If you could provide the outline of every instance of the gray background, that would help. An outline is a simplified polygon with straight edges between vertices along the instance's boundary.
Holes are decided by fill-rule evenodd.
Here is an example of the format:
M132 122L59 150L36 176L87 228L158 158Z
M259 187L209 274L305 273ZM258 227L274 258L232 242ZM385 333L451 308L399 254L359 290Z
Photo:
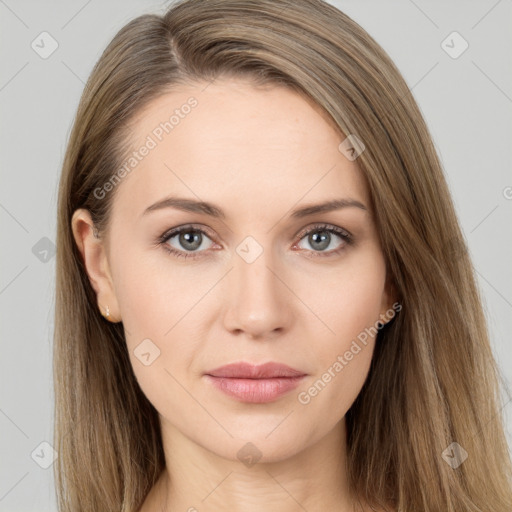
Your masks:
M39 443L52 441L53 417L52 354L55 260L52 249L55 238L57 186L67 139L82 89L92 67L117 30L139 14L165 11L166 2L77 0L69 1L28 1L0 0L1 71L0 75L1 155L0 217L2 240L0 272L1 356L0 419L0 511L56 510L52 466L45 469L38 464L51 465L51 448ZM512 238L511 221L512 208L511 143L512 77L510 57L512 8L510 0L454 1L399 0L391 1L351 1L332 2L363 26L391 56L403 74L419 104L438 148L478 276L496 358L508 383L512 382L512 351L509 339L512 331ZM456 59L448 55L440 44L455 30L469 43L469 48ZM30 46L34 40L42 47L40 35L45 30L59 43L56 51L45 60ZM507 418L508 438L512 447L512 404L503 398L503 410ZM459 41L447 39L454 52L461 48ZM45 39L45 50L50 48L50 39Z

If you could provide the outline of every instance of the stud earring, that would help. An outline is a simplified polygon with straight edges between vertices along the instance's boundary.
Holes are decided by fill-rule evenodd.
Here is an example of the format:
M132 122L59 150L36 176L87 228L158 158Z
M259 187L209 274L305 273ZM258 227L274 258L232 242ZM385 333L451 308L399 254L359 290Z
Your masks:
M121 320L113 318L110 313L110 310L108 305L107 305L104 313L100 305L100 311L103 317L112 323L119 323Z

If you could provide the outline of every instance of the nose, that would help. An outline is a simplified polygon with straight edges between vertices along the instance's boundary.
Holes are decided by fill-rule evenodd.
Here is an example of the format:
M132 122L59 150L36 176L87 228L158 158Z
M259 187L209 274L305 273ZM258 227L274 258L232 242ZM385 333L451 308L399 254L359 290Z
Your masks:
M233 259L233 268L226 278L225 289L227 302L224 319L225 328L234 334L245 333L250 339L268 339L288 330L292 315L291 309L292 301L292 294L285 284L286 280L283 272L276 269L283 268L278 265L276 266L270 250L265 250L256 260L249 263L235 253Z

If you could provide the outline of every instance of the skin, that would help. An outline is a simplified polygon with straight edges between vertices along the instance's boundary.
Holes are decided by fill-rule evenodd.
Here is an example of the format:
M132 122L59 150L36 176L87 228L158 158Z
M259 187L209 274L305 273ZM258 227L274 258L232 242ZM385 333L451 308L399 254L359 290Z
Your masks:
M108 303L112 319L123 322L132 366L143 391L159 413L167 467L141 507L142 512L166 510L231 511L353 511L356 498L349 493L346 469L345 416L367 377L375 342L371 335L362 350L307 404L299 403L298 394L309 389L350 346L359 334L387 315L395 299L387 288L385 263L374 221L367 185L356 161L350 161L337 147L345 139L323 112L296 92L282 87L256 87L247 81L223 78L208 85L204 83L178 88L153 101L138 114L133 124L134 149L139 148L156 126L194 95L199 103L118 185L107 236L100 239L93 237L91 215L85 210L76 210L71 224L102 312ZM258 364L276 360L308 374L298 388L272 402L260 404L243 403L227 396L207 383L204 372L238 360ZM190 223L206 231L196 259L172 256L156 239L172 228ZM147 207L170 195L211 202L225 211L225 219L168 208L142 215ZM368 210L350 207L292 220L292 209L341 197L359 200ZM309 236L297 236L316 223L325 223L351 232L356 243L350 245L333 233L324 252ZM147 337L160 349L160 355L147 367L134 355L134 349ZM264 251L250 264L235 251L248 235L254 238ZM262 457L250 467L238 459L237 452L249 442L256 446ZM178 235L166 243L177 250L195 252L181 243Z

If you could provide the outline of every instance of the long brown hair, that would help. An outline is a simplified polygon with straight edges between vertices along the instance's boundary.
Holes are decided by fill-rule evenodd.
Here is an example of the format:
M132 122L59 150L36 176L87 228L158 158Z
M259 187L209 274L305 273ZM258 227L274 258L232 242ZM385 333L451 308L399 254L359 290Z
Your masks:
M323 109L343 135L356 134L366 147L356 162L367 179L389 276L403 307L394 320L380 330L368 379L346 416L349 477L352 489L371 503L405 512L508 512L512 510L511 465L500 406L500 373L493 357L475 274L434 145L412 94L388 55L357 23L336 8L320 0L185 0L172 5L164 15L141 15L119 31L94 67L82 96L65 155L59 189L54 364L55 396L55 447L59 455L54 467L60 512L137 511L165 465L157 412L139 387L130 364L122 325L103 321L71 229L72 212L81 207L89 210L100 234L106 231L114 192L101 199L94 193L119 169L129 145L129 122L147 103L170 90L174 84L213 80L222 76L251 78L256 83L280 84L295 89ZM469 455L460 465L448 464L450 459L465 453Z

